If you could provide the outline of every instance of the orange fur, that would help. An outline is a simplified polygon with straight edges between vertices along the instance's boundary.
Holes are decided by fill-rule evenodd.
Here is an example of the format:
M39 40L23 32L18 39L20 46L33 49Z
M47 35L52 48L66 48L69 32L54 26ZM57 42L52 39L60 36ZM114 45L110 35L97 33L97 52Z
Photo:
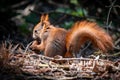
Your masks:
M111 50L113 47L113 42L111 37L101 28L94 22L86 21L78 21L78 23L77 21L69 31L67 34L66 40L66 44L67 50L69 54L76 53L78 53L79 49L80 49L81 45L85 44L86 41L91 41L93 45L97 48L98 48L103 52L107 52L107 50Z
M113 48L113 42L110 36L101 28L94 22L86 21L79 21L74 24L72 28L68 31L62 28L57 28L50 24L48 15L42 15L41 17L41 21L34 27L33 32L33 38L38 39L34 41L32 45L32 48L42 51L44 51L44 55L46 56L53 57L57 55L60 55L64 57L73 57L73 53L74 54L78 53L79 50L83 44L88 41L91 41L94 46L104 52L108 52L106 51L109 50ZM40 39L41 43L40 44L35 41L39 41Z
M32 48L37 50L44 51L44 55L46 56L53 57L57 55L59 55L64 56L66 52L65 38L66 36L67 30L63 29L64 28L59 28L55 27L49 23L48 16L48 15L45 16L46 15L42 15L40 23L39 23L34 27L33 32L33 38L37 38L38 41L38 38L41 42L40 44L36 43L35 44L35 40L31 46ZM43 16L45 19L44 21ZM38 32L35 32L36 31Z
M66 33L67 31L61 28L54 28L56 27L52 28L47 39L46 43L46 47L44 55L46 56L53 57L57 55L59 55L64 56L66 51L66 47L65 43L66 45L65 41Z

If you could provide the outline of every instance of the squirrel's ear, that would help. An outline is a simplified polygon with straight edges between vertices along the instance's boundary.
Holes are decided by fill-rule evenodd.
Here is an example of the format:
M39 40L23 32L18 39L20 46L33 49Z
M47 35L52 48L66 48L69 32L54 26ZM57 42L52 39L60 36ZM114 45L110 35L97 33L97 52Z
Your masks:
M42 14L40 20L41 22L46 21L50 20L49 19L49 15L47 14Z
M47 21L49 20L49 15L47 14L45 14L44 20Z
M40 21L43 21L44 19L44 14L42 14L40 18Z

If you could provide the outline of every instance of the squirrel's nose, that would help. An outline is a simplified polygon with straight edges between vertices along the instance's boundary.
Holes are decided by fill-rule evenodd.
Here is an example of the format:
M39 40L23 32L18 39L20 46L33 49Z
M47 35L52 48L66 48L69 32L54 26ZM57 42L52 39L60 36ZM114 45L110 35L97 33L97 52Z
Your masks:
M34 35L33 33L33 38L36 39L35 33Z

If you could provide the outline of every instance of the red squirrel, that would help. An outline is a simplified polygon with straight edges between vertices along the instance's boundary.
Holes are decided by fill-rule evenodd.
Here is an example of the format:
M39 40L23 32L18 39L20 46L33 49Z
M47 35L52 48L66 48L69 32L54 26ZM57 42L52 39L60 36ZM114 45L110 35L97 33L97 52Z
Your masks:
M80 49L82 45L86 43L87 41L91 41L94 47L98 48L100 50L105 53L106 52L109 50L112 50L113 46L113 42L111 37L110 37L108 33L105 32L102 28L97 25L97 23L90 21L85 20L83 21L79 21L75 22L75 23L70 30L67 30L63 28L59 28L54 26L49 22L49 18L48 14L45 14L41 16L41 19L39 23L34 27L33 32L33 38L35 39L32 44L31 47L33 49L43 51L45 56L52 57L59 55L65 57L72 57L79 52ZM40 44L39 42L40 40Z
M34 40L31 46L31 48L38 50L43 51L45 56L53 57L57 55L59 55L64 56L66 52L66 44L65 39L67 32L68 31L62 28L60 28L54 27L54 26L50 24L49 20L48 15L42 15L41 18L40 23L39 23L34 27L33 32L33 39L34 37L35 41ZM39 43L40 40L40 45Z

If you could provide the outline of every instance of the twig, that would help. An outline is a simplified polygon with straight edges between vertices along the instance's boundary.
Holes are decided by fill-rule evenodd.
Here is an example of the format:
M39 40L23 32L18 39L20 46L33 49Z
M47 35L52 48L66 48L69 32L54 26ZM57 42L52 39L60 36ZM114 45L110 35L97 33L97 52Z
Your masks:
M18 43L17 45L14 46L16 47L11 48L12 50L11 49L12 52L10 53L14 53L14 52L17 48L19 45Z
M109 23L109 21L110 13L113 7L115 2L117 1L115 0L114 0L111 5L108 12L106 24L107 26ZM107 33L108 31L108 29L109 25L107 28Z
M33 76L26 77L26 80L30 80L31 79L35 80L38 79L42 79L42 77L40 76L35 75Z
M85 48L80 51L80 56L84 55L82 54L84 50L85 51L91 44L91 42L89 42Z
M24 55L26 53L30 45L31 45L33 41L31 41L27 46L24 52Z
M120 42L120 37L119 39L115 41L115 45L118 45Z
M100 77L101 78L102 78L109 72L107 71L103 73Z
M115 6L113 6L113 10L116 15L119 16ZM110 3L112 3L112 0L110 0Z
M49 0L48 1L48 3L54 5L58 7L69 7L69 5L62 4L58 3L53 2L55 1Z
M44 59L55 61L64 61L77 60L82 60L80 61L84 60L89 61L90 60L94 60L96 59L84 58L63 58L57 59L49 57L43 55L39 55L40 58L41 56L43 60ZM107 60L99 59L99 61L105 61ZM110 62L109 60L108 62Z
M16 8L23 6L29 3L30 1L25 0L25 1L20 2L9 7L13 9Z

